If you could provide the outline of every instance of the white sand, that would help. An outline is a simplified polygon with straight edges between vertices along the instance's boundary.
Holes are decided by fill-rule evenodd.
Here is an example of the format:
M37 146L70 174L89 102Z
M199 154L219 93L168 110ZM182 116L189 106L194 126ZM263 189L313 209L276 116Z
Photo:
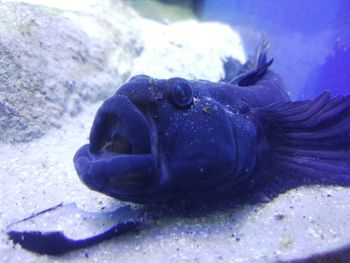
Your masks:
M161 218L139 233L113 239L87 249L78 250L59 257L40 256L26 251L8 241L4 231L7 224L62 202L68 203L74 202L81 208L88 211L101 211L103 206L105 211L111 210L122 203L89 190L80 182L73 167L72 158L78 147L87 142L88 133L96 110L99 105L89 106L85 112L73 119L66 117L66 124L59 130L54 129L41 139L27 144L11 145L0 144L0 160L1 206L0 215L1 221L0 262L149 262L242 262L268 262L302 256L336 247L350 241L350 190L338 187L320 188L299 188L281 196L270 203L258 206L247 206L215 212L195 219L176 217ZM278 215L285 215L282 219L278 220Z

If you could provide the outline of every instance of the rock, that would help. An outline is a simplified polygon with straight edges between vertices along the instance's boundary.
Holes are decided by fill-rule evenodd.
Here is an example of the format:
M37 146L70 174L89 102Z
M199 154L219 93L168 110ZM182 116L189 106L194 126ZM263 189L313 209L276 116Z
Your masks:
M15 2L11 3L3 2L0 7L0 140L7 142L18 142L29 141L44 134L49 127L60 127L60 117L66 112L72 115L77 114L82 108L82 101L94 102L112 94L117 86L121 84L129 76L134 57L140 52L140 46L131 26L125 27L128 18L138 17L134 12L121 4L115 4L111 6L101 5L93 10L88 8L79 12L72 10L64 10Z
M218 81L223 75L223 65L222 60L226 57L231 56L237 59L242 63L246 60L242 41L238 33L234 32L229 26L218 23L202 23L192 20L165 25L148 20L144 20L140 25L141 31L140 37L143 43L143 51L140 56L135 58L134 67L132 71L133 74L146 74L160 78L167 78L177 76L190 79L204 79L214 81Z
M146 74L160 78L179 77L206 79L216 81L223 75L222 59L230 55L244 61L243 47L239 35L227 26L216 23L201 23L194 21L181 22L168 25L140 18L135 12L120 1L101 1L91 0L78 4L73 1L68 6L66 1L42 5L32 4L43 2L38 0L26 0L31 4L14 1L1 3L0 10L0 141L9 142L19 142L30 141L43 135L50 127L60 127L62 114L77 115L87 104L101 100L112 94L132 74Z

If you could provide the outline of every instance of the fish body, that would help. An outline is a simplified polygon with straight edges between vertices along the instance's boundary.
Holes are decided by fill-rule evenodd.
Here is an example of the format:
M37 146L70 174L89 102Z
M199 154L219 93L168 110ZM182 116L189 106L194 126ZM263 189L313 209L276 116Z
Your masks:
M233 79L216 83L204 80L188 80L181 78L157 79L144 75L135 76L119 88L113 96L105 101L97 112L90 133L90 143L81 147L74 156L74 164L80 179L90 188L121 200L143 203L158 203L197 199L204 201L219 196L239 196L245 194L255 195L261 193L270 199L294 187L307 184L350 185L350 96L342 96L332 99L326 91L314 100L291 102L279 77L268 69L273 60L267 61L267 42L263 39L257 48L255 56L239 69L231 65L232 59L225 64L226 75L236 75Z

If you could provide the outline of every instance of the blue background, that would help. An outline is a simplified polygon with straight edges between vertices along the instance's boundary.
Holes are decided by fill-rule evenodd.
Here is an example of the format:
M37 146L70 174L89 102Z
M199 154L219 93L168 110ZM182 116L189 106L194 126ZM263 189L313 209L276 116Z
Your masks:
M252 54L262 32L266 33L271 44L270 54L275 60L272 69L280 74L293 98L313 98L324 90L330 90L333 95L342 94L350 94L350 1L342 0L222 0L203 0L200 14L201 19L207 21L220 21L228 23L235 29L239 31L244 41L247 54Z

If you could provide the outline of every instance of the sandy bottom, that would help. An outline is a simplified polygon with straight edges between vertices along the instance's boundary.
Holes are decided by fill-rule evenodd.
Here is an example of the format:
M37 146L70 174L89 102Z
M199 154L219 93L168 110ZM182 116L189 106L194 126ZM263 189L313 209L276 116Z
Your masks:
M110 211L123 203L89 190L79 180L73 167L72 158L76 150L87 141L89 130L98 105L97 103L75 118L66 117L65 125L60 129L51 130L45 137L30 143L15 145L0 144L0 176L1 194L0 225L1 229L0 244L0 262L156 262L249 262L271 262L305 256L314 253L335 248L350 242L350 189L335 187L322 188L318 187L295 189L279 197L267 204L230 208L194 218L187 218L179 216L170 216L156 220L142 231L107 241L93 247L72 252L59 257L41 256L28 252L13 244L6 238L5 229L8 224L36 212L63 202L66 203L75 202L79 208L89 211Z

